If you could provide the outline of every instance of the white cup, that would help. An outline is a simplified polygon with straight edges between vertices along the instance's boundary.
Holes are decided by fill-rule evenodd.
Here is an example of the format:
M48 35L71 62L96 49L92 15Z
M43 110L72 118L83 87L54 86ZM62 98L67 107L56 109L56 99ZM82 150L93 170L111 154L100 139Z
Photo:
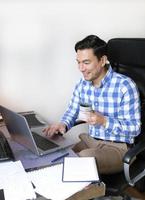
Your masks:
M80 105L80 109L78 117L79 120L87 121L88 115L88 113L92 111L92 110L91 106L87 105Z

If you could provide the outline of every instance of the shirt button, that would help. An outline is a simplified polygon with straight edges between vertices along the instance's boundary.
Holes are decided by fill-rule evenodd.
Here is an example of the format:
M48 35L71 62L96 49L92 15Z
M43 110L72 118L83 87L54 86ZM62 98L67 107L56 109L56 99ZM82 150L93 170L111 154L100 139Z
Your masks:
M98 106L98 102L95 102L95 106Z

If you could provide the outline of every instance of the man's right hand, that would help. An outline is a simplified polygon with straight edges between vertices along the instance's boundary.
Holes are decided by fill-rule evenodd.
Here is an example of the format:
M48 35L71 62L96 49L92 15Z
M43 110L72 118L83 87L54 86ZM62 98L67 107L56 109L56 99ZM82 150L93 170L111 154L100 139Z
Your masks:
M60 133L64 134L66 131L66 125L62 123L56 123L58 124L54 124L50 125L44 129L43 130L43 131L45 135L46 136L51 137L55 135L56 134Z

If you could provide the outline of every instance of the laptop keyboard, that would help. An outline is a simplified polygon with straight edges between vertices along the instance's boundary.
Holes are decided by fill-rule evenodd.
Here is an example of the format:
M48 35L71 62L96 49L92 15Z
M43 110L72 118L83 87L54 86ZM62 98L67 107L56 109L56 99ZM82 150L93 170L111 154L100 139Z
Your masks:
M14 158L14 156L10 146L7 140L3 134L0 134L0 161L2 161L13 160Z
M41 149L45 151L50 149L58 147L58 145L49 140L46 139L34 132L32 132L32 134L37 146Z

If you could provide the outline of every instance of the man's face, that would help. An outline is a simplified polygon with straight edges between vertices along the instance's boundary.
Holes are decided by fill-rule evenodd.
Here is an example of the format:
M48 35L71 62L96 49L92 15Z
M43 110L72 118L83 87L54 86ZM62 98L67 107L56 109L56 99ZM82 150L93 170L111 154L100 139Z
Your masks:
M77 52L77 56L76 61L77 59L79 69L82 73L84 77L85 80L94 82L95 83L99 83L102 78L104 75L104 61L103 56L99 61L98 58L94 55L93 50L94 49L86 49L82 50L78 50Z

